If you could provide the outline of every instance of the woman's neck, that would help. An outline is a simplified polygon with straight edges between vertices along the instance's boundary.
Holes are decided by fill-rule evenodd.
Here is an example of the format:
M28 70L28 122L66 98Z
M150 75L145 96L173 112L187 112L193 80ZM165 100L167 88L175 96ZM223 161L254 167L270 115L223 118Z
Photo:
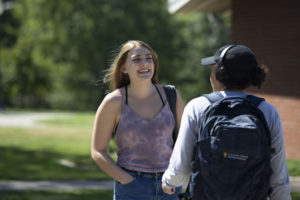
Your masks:
M152 95L156 92L156 90L153 84L151 82L149 83L145 83L133 84L131 83L127 86L130 96L141 99L146 98Z

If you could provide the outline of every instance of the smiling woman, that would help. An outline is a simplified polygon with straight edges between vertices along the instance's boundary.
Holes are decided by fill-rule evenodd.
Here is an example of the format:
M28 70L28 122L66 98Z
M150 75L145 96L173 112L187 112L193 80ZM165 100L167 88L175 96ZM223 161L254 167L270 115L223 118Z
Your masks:
M137 41L133 40L134 41L128 41L127 43L123 44L119 53L114 60L107 74L104 79L104 82L110 82L110 89L113 90L117 89L129 84L130 81L129 77L127 73L123 73L124 67L125 62L133 59L135 60L131 60L135 63L139 63L141 60L141 56L143 55L136 55L131 52L131 50L135 49L136 50L137 48L141 50L143 49L147 52L145 56L147 56L147 60L151 61L153 63L154 67L153 75L151 78L152 83L154 84L158 83L158 58L156 54L152 48L147 44L141 41ZM128 56L130 51L133 55ZM129 58L130 59L127 59L127 55Z
M154 65L151 53L148 49L139 47L134 47L128 54L128 58L124 64L121 69L124 74L128 74L131 80L135 78L151 79L153 75L154 71Z
M100 168L115 179L114 199L154 199L155 197L167 199L178 199L176 194L172 195L164 194L161 188L161 176L167 167L174 144L172 134L175 127L175 121L180 123L184 105L178 91L176 99L176 108L177 114L175 120L167 100L166 94L162 86L158 84L158 57L151 47L147 44L141 41L134 40L123 44L119 53L112 64L105 78L105 82L110 82L111 93L106 96L99 107L96 114L92 139L92 157ZM107 152L110 140L113 135L116 141L118 152L118 157L116 164ZM177 188L177 194L181 189Z

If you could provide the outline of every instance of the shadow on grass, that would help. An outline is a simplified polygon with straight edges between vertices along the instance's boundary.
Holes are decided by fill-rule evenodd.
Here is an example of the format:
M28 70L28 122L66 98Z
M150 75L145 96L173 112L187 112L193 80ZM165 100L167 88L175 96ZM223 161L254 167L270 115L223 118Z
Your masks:
M295 200L300 200L300 192L295 192L293 193L292 191L292 199Z
M113 199L113 191L109 190L77 190L73 191L67 191L69 192L61 191L38 191L6 192L0 192L1 199L6 200L81 200L85 199L92 200L109 200Z
M89 156L67 155L61 154L54 152L44 151L38 150L40 151L25 150L20 148L10 147L0 147L0 156L1 160L0 165L0 180L64 180L68 179L81 180L106 180L111 178L99 169L94 162ZM59 163L62 159L72 162L76 166L68 167Z

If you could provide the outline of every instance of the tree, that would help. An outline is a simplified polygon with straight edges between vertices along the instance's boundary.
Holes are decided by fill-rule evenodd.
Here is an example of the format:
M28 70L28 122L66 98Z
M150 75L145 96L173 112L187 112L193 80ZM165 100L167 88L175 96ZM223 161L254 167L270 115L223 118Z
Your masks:
M188 14L177 14L176 17L177 21L185 24L179 33L184 39L184 43L185 45L183 53L184 53L183 66L179 70L176 77L176 83L179 87L182 94L185 98L186 101L205 93L211 92L211 88L209 79L210 69L209 67L205 67L200 65L201 58L214 55L215 51L221 46L230 42L230 13L216 15L204 13L190 13Z
M50 86L49 80L47 76L47 70L43 68L41 71L41 64L35 62L34 55L34 45L36 42L33 37L26 37L29 33L21 24L21 22L26 20L28 16L21 15L13 9L9 11L4 12L1 18L1 24L3 24L1 31L0 30L2 36L0 42L1 50L0 58L1 74L3 74L1 82L4 100L8 106L23 107L47 107L44 97L46 95L46 91ZM13 4L17 6L19 4ZM18 11L17 7L16 11Z
M15 75L13 80L6 80L11 84L16 82L15 93L10 93L10 96L19 96L21 100L28 96L29 102L12 104L23 107L27 105L31 107L37 107L37 105L48 105L54 108L75 109L94 109L99 104L105 93L106 88L98 84L104 71L108 66L112 51L128 40L137 39L147 42L157 51L160 61L161 81L174 80L179 59L177 50L181 40L176 32L177 28L176 23L167 11L166 1L157 0L153 1L138 1L130 0L126 1L112 0L88 0L84 1L78 0L67 0L63 1L55 0L37 0L33 1L20 1L15 3L14 14L20 22L20 27L17 42L5 55L5 66ZM36 93L37 88L32 85L38 85L40 92ZM36 97L40 97L40 101L33 101ZM8 54L14 55L7 59ZM12 86L7 90L13 91ZM46 91L46 94L41 91Z
M210 22L205 15L171 15L167 10L167 1L155 0L151 1L141 0L128 0L124 1L116 0L50 0L28 0L26 1L15 1L13 10L11 12L12 17L17 23L12 33L8 34L14 39L9 46L0 39L1 70L3 74L4 97L10 106L23 108L27 107L34 108L78 109L95 110L104 96L107 89L100 81L109 65L115 51L123 43L132 39L142 40L149 44L158 54L160 63L159 78L162 84L175 84L186 100L196 96L204 91L208 90L207 70L199 66L200 58L209 53L224 40L220 37L223 33L214 22ZM5 24L12 24L6 18Z

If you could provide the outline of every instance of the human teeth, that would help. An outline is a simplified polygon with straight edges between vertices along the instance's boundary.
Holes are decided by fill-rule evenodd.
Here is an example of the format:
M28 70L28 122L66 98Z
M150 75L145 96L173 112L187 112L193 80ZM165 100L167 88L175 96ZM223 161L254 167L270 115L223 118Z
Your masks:
M150 71L146 69L144 70L139 70L139 72L148 72Z

